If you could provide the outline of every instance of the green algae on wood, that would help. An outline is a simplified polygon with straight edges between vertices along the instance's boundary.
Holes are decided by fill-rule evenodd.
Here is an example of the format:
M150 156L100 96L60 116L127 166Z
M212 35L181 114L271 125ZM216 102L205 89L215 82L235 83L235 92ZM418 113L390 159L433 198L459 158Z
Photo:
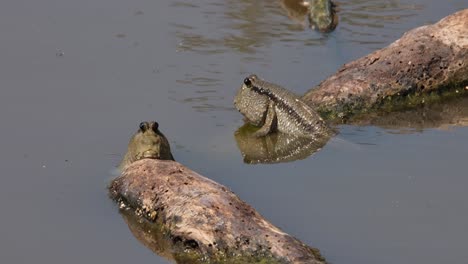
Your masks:
M130 225L136 221L127 221L131 230L138 239L156 247L156 252L170 259L180 259L179 263L202 261L201 263L240 263L244 261L255 263L301 263L322 264L326 263L317 250L310 247L282 231L266 220L253 208L224 186L200 175L179 163L174 161L167 138L159 130L158 122L142 122L138 130L130 141L121 169L122 174L111 182L109 189L111 198L120 203L120 209L129 208L142 218L138 222L150 232L139 233L140 225ZM149 224L144 219L154 223Z
M127 206L121 201L121 205L120 213L135 238L146 247L155 253L167 259L178 263L191 264L208 264L215 263L224 264L222 263L231 264L254 263L261 264L265 263L278 264L284 263L284 261L278 260L267 254L259 252L255 256L227 254L221 251L210 254L205 254L193 248L194 244L183 240L171 234L169 229L161 222L150 216L152 214L143 215L141 210L135 210Z
M454 98L462 98L468 96L468 90L466 86L468 82L461 84L458 88L450 87L441 88L438 90L426 93L409 93L405 95L398 94L391 96L383 97L373 105L369 105L359 100L354 103L345 103L331 107L317 107L317 112L325 119L333 123L339 123L343 121L352 123L358 119L364 119L369 115L389 113L420 108L426 106L439 103L448 102Z
M433 25L419 27L408 32L401 38L386 47L345 65L334 74L306 93L302 99L317 110L324 118L333 119L348 118L356 114L382 110L389 111L418 106L454 96L461 96L466 93L462 88L468 83L468 8L448 16Z
M238 260L250 259L255 260L259 263L265 262L270 264L274 259L278 263L299 263L322 264L326 263L319 251L305 244L276 227L265 219L253 208L243 201L227 188L200 175L179 163L169 160L143 159L132 163L125 168L122 175L113 180L109 188L111 197L135 211L140 215L151 221L162 225L161 229L169 239L169 243L175 247L178 257L196 259L203 258L205 263L234 263ZM188 247L181 254L179 250L181 246Z

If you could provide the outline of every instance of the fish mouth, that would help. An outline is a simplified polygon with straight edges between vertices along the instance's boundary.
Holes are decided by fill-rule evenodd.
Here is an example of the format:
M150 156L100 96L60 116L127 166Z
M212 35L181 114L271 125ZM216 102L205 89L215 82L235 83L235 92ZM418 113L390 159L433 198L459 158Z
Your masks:
M159 159L160 157L159 153L158 153L154 151L149 150L144 152L143 152L140 157L140 159L148 158L153 159Z

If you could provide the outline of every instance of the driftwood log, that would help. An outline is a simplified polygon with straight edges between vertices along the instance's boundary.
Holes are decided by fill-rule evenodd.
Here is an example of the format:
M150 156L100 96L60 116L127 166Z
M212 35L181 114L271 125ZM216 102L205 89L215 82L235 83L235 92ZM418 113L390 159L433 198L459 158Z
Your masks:
M266 220L252 207L240 199L227 188L198 174L177 162L173 161L149 159L144 159L135 162L126 167L121 176L112 181L110 188L111 197L121 203L123 208L127 208L152 223L153 227L160 226L155 233L167 238L161 245L167 245L163 255L180 263L298 263L321 264L325 263L318 250L310 247L282 231ZM151 236L138 234L144 244L150 244L154 241L161 241Z
M272 225L250 206L241 200L227 188L196 173L177 162L151 159L143 159L126 166L121 176L113 180L109 188L111 197L121 203L123 215L136 237L144 244L159 254L180 263L302 263L321 264L325 263L318 250L310 247ZM371 113L377 110L392 110L425 104L447 97L458 97L467 93L468 77L468 8L449 16L435 24L414 29L389 46L343 66L338 72L304 95L303 99L319 111L325 118L345 118L361 113ZM466 107L458 111L441 116L441 121L450 118L456 123L466 123Z
M315 109L325 118L332 119L348 118L357 114L373 112L380 110L387 112L423 105L448 97L459 97L468 93L465 87L468 83L468 8L448 16L433 25L419 27L404 34L403 37L386 47L345 65L336 73L322 82L316 87L308 91L302 98Z

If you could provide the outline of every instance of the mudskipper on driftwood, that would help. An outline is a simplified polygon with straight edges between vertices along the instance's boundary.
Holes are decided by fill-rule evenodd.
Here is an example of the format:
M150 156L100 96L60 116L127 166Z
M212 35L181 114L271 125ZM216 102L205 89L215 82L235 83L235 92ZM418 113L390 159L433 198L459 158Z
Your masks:
M234 135L246 163L274 163L291 161L304 158L319 150L329 139L334 133L322 118L297 95L278 85L264 81L254 74L246 77L234 100L234 105L245 117L246 126L240 128ZM252 126L260 128L252 133Z
M252 207L242 200L226 187L200 175L181 164L173 160L168 141L160 131L156 122L142 122L138 130L130 141L127 154L121 165L122 175L113 180L109 187L111 198L119 202L121 213L135 237L143 244L156 253L178 263L204 264L209 263L300 263L325 264L326 262L317 249L310 247L279 229L264 218Z

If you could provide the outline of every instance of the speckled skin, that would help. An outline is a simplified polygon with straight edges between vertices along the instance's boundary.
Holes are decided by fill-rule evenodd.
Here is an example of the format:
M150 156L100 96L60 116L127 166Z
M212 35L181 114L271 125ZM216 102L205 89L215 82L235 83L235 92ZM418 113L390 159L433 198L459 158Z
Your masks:
M145 158L151 158L165 160L174 160L173 156L172 156L169 143L167 139L158 129L159 126L157 122L141 122L138 130L132 137L128 145L128 149L123 159L118 167L119 170L122 171L124 167L138 160Z
M269 133L277 131L287 134L291 134L297 136L312 137L316 137L324 135L329 135L330 131L322 118L296 95L282 87L265 81L260 79L255 75L249 75L244 81L235 98L234 103L236 107L245 117L245 121L261 128L254 134L257 136L263 136Z
M311 28L323 32L329 32L335 29L338 22L338 18L335 11L335 6L331 0L309 0L304 2L308 9L308 18Z

